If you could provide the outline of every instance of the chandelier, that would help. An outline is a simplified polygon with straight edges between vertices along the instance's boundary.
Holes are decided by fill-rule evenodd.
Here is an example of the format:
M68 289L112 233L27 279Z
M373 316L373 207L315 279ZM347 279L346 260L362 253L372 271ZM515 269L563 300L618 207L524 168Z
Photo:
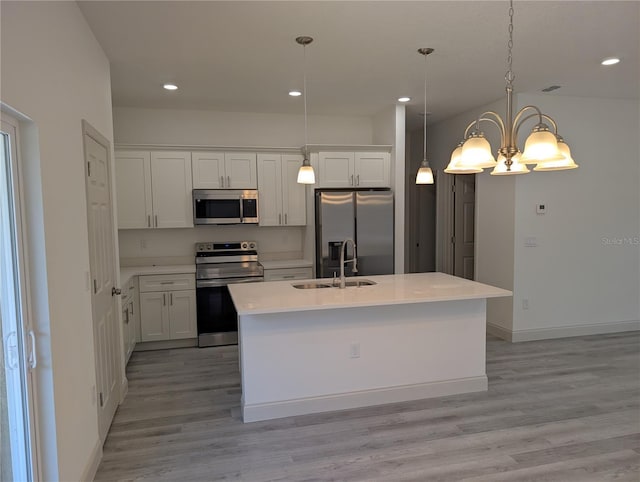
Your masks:
M304 184L315 184L315 174L312 166L311 166L308 154L308 142L307 99L306 76L306 46L312 42L314 38L307 36L300 36L295 39L297 43L303 46L304 61L303 66L303 75L304 127L305 142L303 150L303 162L298 172L297 183Z
M417 173L415 184L434 184L434 179L432 169L431 169L427 160L427 62L426 60L428 55L435 50L432 48L421 48L417 50L425 59L424 97L424 111L423 128L424 132L423 149L423 160Z
M465 129L463 141L455 148L445 172L455 174L479 173L486 168L494 168L490 175L504 175L525 174L531 171L526 165L535 165L533 171L548 171L574 169L578 167L571 155L569 147L558 133L556 122L534 105L526 105L513 116L513 82L515 78L512 68L513 28L513 0L509 1L509 26L508 55L507 59L508 69L505 76L507 97L506 122L496 113L492 111L484 112ZM480 122L492 124L499 129L501 141L497 161L492 154L491 147L480 127ZM538 119L526 141L523 153L516 145L519 130L524 122L530 119Z

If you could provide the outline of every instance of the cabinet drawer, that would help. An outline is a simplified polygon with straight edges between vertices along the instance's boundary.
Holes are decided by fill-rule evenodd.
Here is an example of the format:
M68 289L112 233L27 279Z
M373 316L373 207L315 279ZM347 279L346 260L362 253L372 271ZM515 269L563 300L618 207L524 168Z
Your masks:
M195 289L195 274L173 274L169 275L145 275L139 277L139 288L140 292L155 292L181 290L190 290Z
M305 268L288 268L272 269L264 270L264 281L280 281L296 279L308 279L312 278L312 267L307 267Z

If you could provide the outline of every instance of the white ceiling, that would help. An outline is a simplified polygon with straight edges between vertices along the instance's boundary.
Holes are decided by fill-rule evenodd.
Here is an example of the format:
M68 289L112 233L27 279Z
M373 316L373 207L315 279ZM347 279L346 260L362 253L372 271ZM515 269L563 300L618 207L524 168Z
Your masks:
M428 58L428 108L432 122L503 97L508 17L508 1L233 1L115 1L77 2L110 60L114 106L178 108L275 113L302 113L302 99L286 95L291 88L301 89L303 53L294 38L306 34L316 39L307 49L309 114L370 116L391 104L401 95L413 97L408 108L408 124L419 125L423 107L424 57L415 51L422 46L436 49ZM515 86L516 92L535 92L553 84L563 86L551 95L639 98L640 1L523 1L515 0L514 56ZM613 67L600 66L601 58L619 55L623 62ZM179 90L170 94L161 87L167 80L179 84Z

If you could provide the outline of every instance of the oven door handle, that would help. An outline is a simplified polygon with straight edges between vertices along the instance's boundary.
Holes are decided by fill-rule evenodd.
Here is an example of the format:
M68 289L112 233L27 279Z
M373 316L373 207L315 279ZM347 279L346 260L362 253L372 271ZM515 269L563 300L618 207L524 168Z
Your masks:
M260 282L264 281L264 277L248 277L244 278L231 278L219 279L197 280L196 283L196 288L218 287L225 286L230 284L247 283L256 282Z

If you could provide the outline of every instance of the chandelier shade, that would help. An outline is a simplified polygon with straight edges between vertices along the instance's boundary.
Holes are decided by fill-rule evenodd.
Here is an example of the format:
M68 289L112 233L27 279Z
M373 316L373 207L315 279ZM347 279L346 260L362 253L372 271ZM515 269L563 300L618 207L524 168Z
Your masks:
M521 162L521 154L517 153L511 158L512 164L508 167L506 163L506 157L500 154L498 157L496 166L491 173L491 175L506 175L525 174L530 172L526 164Z
M472 169L479 173L486 168L493 168L492 175L526 174L531 171L525 165L536 164L534 171L546 171L572 169L579 167L571 156L569 147L559 135L556 122L549 116L543 113L537 106L531 105L523 106L514 116L513 107L513 82L515 78L512 68L513 30L513 0L509 0L509 32L506 80L506 116L505 121L498 113L491 111L484 112L465 129L462 143L453 151L450 162L445 171L452 174L465 173L465 169ZM480 129L480 124L490 124L499 130L501 140L497 162L493 156L491 146ZM522 125L531 119L538 119L525 143L524 152L517 147L518 132Z

